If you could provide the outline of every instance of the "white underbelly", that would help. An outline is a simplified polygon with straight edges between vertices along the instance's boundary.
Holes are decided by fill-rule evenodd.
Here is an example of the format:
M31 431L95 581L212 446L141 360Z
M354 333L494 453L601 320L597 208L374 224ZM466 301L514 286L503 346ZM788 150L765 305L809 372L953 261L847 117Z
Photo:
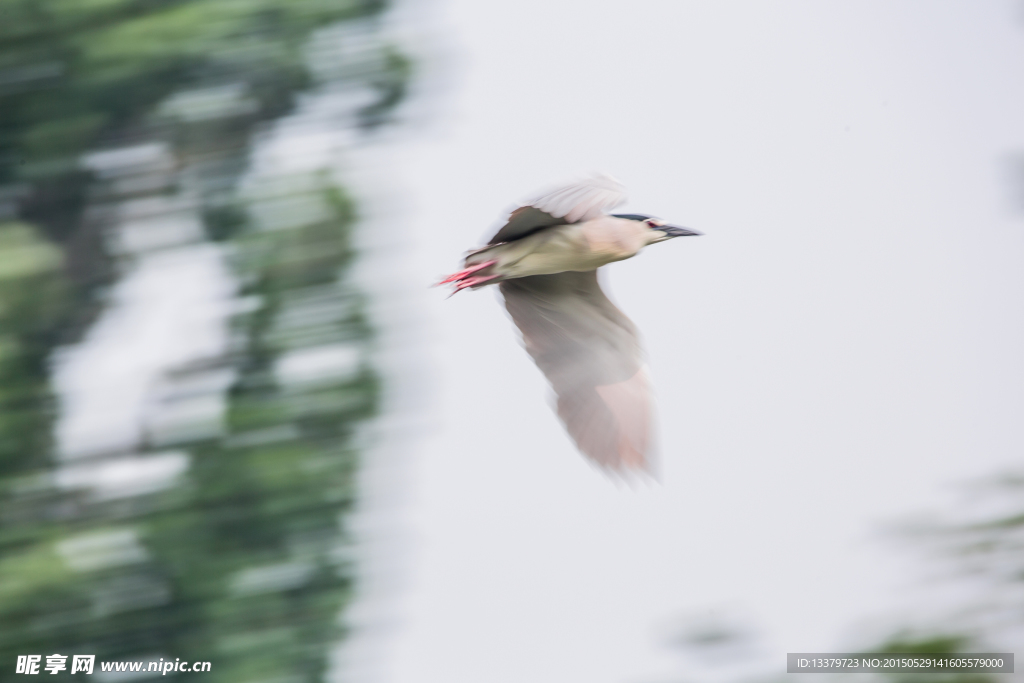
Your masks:
M612 261L606 258L598 258L588 254L581 257L571 257L565 254L531 254L505 268L500 268L507 277L524 277L532 275L550 274L569 271L587 271L596 269Z
M495 265L482 274L500 275L504 278L516 278L572 271L586 271L593 270L612 262L630 258L638 252L642 245L637 239L625 239L611 231L595 231L592 224L589 229L583 224L573 224L546 229L521 239L475 252L466 259L466 265L471 266L491 260L496 261Z
M528 237L518 243L509 244L508 260L498 257L498 270L508 277L514 278L571 271L586 271L593 270L609 263L627 258L635 254L595 248L585 237L577 225L572 225L554 229Z

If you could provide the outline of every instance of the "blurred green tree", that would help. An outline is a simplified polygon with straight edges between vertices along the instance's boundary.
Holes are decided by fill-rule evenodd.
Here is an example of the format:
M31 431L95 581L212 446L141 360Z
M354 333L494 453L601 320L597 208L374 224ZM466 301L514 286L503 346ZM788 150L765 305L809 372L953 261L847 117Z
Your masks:
M296 95L314 83L308 49L313 33L338 24L357 27L365 49L341 53L335 76L364 93L353 119L365 129L381 124L404 94L410 64L382 40L377 22L386 5L374 0L0 0L0 670L12 673L18 654L96 654L97 661L161 657L213 662L209 680L321 681L331 648L340 635L338 615L353 590L338 519L353 505L360 427L377 409L378 381L364 359L349 372L295 382L283 381L278 370L283 357L305 350L352 351L362 360L372 333L359 290L348 278L355 210L349 197L324 174L299 173L263 179L257 190L239 190L256 135L295 107ZM54 351L78 340L107 304L106 292L122 270L111 229L125 201L187 197L203 220L207 237L224 245L247 305L231 322L235 338L229 356L173 370L174 379L204 376L214 366L231 371L223 430L170 434L139 446L142 455L170 447L188 455L187 472L171 485L118 498L98 496L86 485L60 485L61 462L53 435L57 416L51 374ZM88 160L95 150L147 149L165 150L166 164L119 174ZM282 215L268 228L265 216Z

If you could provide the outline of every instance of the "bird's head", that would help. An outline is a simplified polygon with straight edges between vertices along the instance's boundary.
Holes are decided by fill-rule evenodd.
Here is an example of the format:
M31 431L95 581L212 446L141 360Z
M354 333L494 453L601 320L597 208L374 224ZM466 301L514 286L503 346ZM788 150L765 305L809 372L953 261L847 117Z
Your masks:
M641 214L613 214L615 217L644 223L652 232L651 237L648 243L651 244L667 240L675 237L690 236L698 236L704 233L679 226L669 224L658 218Z

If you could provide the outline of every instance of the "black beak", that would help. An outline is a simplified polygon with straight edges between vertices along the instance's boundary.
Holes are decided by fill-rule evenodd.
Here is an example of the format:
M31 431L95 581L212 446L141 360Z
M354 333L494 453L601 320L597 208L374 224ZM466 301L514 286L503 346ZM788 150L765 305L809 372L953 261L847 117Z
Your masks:
M687 228L679 226L664 224L665 225L651 226L655 229L663 231L670 237L695 236L704 235L701 232Z

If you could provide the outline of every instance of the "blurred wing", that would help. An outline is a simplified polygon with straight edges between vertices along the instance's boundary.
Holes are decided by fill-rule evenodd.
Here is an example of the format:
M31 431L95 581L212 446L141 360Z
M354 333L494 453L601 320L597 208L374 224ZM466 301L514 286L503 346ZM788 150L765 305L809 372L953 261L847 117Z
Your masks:
M500 283L507 309L522 334L524 345L556 392L558 414L581 452L602 466L613 469L650 469L650 443L651 397L636 329L630 320L608 300L598 283L596 270L533 276L508 280Z
M566 223L565 219L557 217L531 206L522 206L512 212L506 224L501 227L488 242L489 245L512 241L526 236L540 229Z
M590 178L545 193L512 212L506 224L500 228L487 244L493 244L515 240L545 227L593 219L626 202L625 187L609 175L597 175Z

